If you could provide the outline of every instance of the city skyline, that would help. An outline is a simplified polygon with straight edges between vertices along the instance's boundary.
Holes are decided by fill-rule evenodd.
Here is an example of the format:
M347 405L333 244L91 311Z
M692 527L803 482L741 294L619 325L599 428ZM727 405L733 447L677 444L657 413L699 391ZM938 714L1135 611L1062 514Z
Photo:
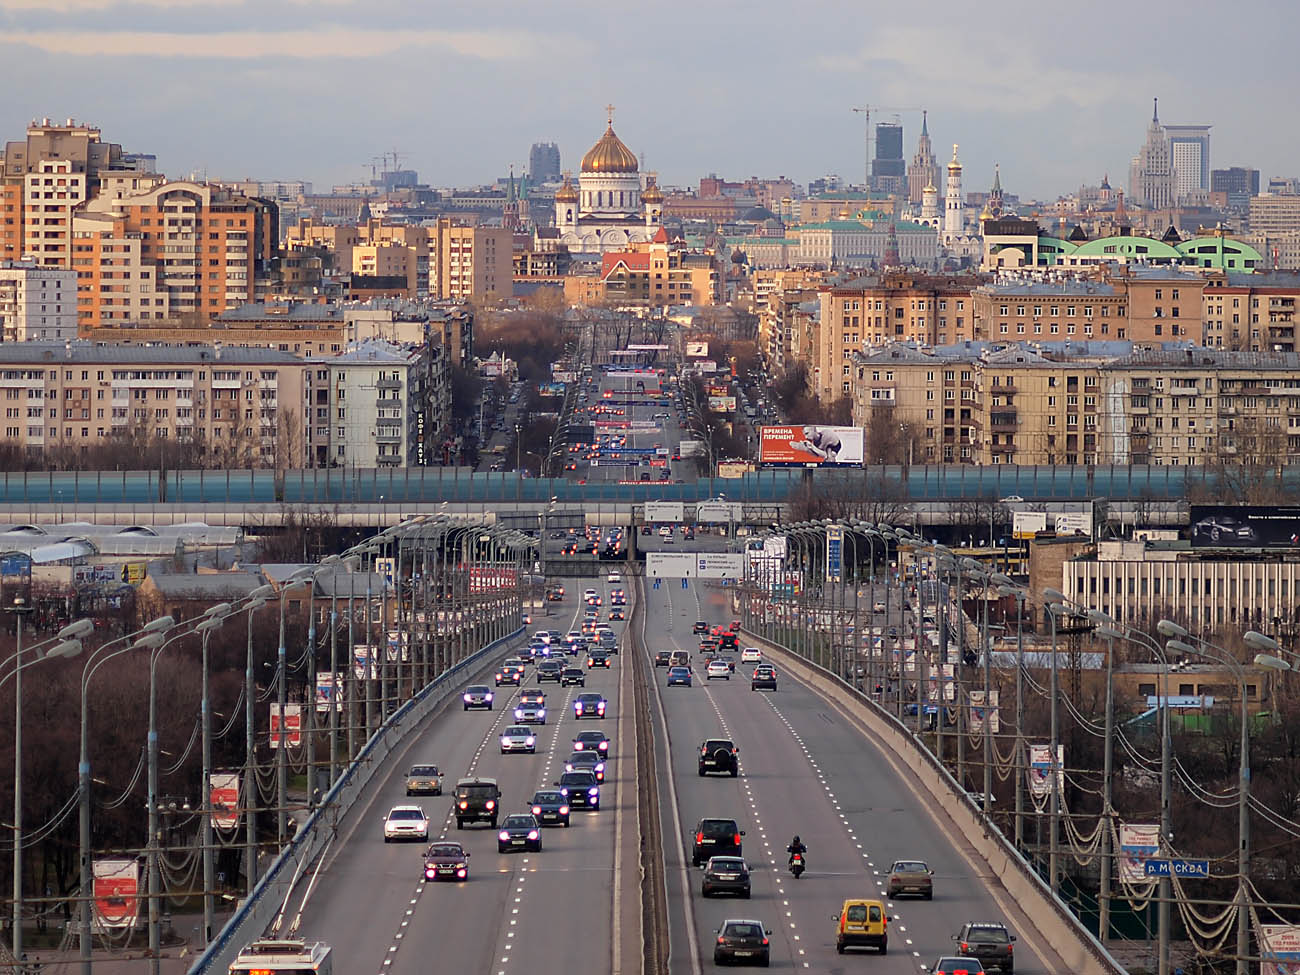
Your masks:
M1251 44L1258 94L1188 73L1197 56L1209 55L1196 12L1215 8L1193 3L1175 25L1152 10L1125 8L1125 36L1160 33L1169 53L1138 64L1121 45L1055 50L1056 16L1028 7L992 25L977 11L945 4L942 32L928 25L870 23L865 11L823 3L810 21L813 43L792 46L779 20L785 10L690 8L690 31L674 33L672 48L652 43L655 29L626 31L625 14L586 2L514 12L505 27L485 27L473 11L387 0L278 0L0 0L1 81L24 97L5 99L0 122L11 139L33 118L77 116L133 151L156 153L168 175L308 179L322 186L366 179L371 157L394 149L433 186L487 182L526 160L531 142L558 141L566 169L599 137L606 101L617 105L616 129L666 184L690 184L710 171L733 177L786 175L802 183L832 172L853 183L863 170L861 118L850 110L859 104L925 106L935 145L961 144L968 189L987 189L997 162L1009 192L1051 199L1109 175L1120 183L1141 140L1152 96L1164 95L1164 117L1214 124L1215 166L1250 166L1268 176L1289 174L1300 149L1300 133L1272 128L1265 94L1287 88L1296 71L1281 55L1286 23L1300 20L1300 13L1280 7L1265 32L1252 22L1216 24L1215 47ZM919 112L903 113L905 156L913 152L920 125ZM718 36L745 57L719 57ZM785 64L782 71L749 71L744 64ZM1014 47L1014 82L1004 59ZM818 35L816 24L838 25Z

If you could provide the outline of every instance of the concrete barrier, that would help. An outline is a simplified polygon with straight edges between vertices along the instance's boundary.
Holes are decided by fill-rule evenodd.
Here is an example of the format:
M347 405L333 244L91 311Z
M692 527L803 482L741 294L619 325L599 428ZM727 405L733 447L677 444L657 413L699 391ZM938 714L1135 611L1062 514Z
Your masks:
M746 637L784 665L797 678L838 705L885 748L894 760L912 773L914 782L934 800L933 808L943 809L1044 939L1073 975L1125 975L1126 970L1053 892L1023 856L1010 844L1000 831L990 826L950 773L929 750L923 747L905 726L866 695L841 680L831 672L748 630Z
M506 637L488 644L438 677L395 712L371 737L300 830L274 860L249 897L188 970L188 975L225 972L245 945L261 937L276 916L301 869L305 873L314 859L322 852L386 758L436 709L459 690L464 678L525 633L523 626ZM292 905L286 916L292 917L297 905Z

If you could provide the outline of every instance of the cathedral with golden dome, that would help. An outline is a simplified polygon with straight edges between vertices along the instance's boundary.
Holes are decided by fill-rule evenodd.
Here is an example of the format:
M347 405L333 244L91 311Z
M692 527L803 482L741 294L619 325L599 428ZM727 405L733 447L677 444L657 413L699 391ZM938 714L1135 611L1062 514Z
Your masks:
M649 243L660 228L664 196L652 180L643 187L637 157L613 131L611 107L606 131L583 157L576 189L567 175L555 198L555 226L560 242L566 245L571 254L598 254L626 249L630 244Z

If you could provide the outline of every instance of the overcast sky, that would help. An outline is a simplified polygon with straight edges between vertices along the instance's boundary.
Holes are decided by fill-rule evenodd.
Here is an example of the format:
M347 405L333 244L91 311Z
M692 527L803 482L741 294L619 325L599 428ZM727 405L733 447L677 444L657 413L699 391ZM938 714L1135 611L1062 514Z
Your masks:
M1263 176L1300 174L1300 131L1290 110L1299 71L1290 43L1300 30L1300 4L1262 0L1236 7L1199 0L1170 5L1097 0L1086 4L976 3L936 0L923 4L765 0L625 4L599 0L456 4L433 0L0 0L0 139L19 139L30 119L75 117L101 126L105 140L157 155L161 169L174 178L196 171L214 178L308 179L320 188L369 177L372 157L394 149L433 186L486 182L525 162L533 141L558 141L564 168L573 168L603 130L605 103L616 105L615 129L665 184L690 184L712 171L730 178L785 175L801 183L830 172L860 182L863 169L863 128L853 106L882 105L881 118L901 113L910 159L924 107L941 164L960 142L966 189L988 189L996 160L1007 192L1053 198L1108 174L1122 188L1158 94L1162 121L1213 123L1212 164L1257 166Z

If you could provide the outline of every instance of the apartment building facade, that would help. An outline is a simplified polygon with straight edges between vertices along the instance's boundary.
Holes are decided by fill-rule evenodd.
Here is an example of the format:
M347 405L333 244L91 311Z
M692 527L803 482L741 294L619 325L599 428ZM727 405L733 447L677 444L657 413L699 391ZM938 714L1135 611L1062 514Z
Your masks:
M77 293L75 272L69 269L45 267L32 262L16 262L0 261L0 342L47 341L61 342L77 338Z
M603 300L624 307L667 307L675 305L711 306L722 303L722 276L718 261L712 251L693 252L669 241L666 231L661 227L652 242L646 245L635 245L631 250L605 253L602 257L601 281L603 286Z
M1276 272L1268 274L1225 274L1208 280L1202 294L1203 345L1239 351L1264 352L1296 352L1296 313L1300 295L1300 274Z

